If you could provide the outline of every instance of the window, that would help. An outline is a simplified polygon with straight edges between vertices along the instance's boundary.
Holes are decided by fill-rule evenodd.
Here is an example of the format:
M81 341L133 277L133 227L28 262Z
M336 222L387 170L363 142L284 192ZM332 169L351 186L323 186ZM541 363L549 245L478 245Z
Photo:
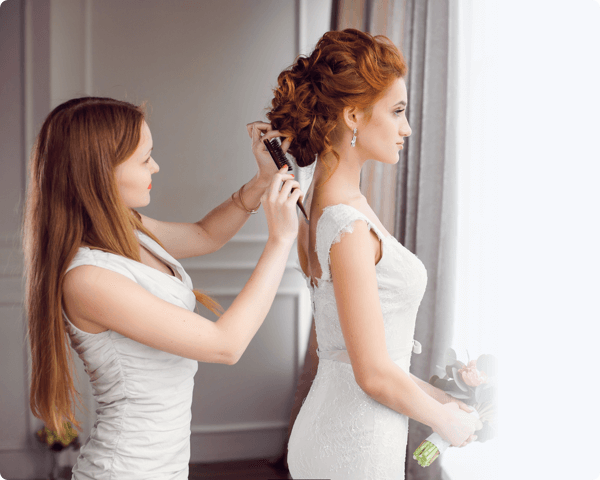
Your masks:
M595 379L600 326L598 300L600 289L600 120L600 2L592 0L506 0L502 2L451 1L456 21L453 39L458 60L456 98L458 115L459 227L457 312L454 342L459 358L486 353L497 353L501 367L499 439L461 449L450 449L441 459L448 480L528 479L533 478L594 480L600 472L595 456L600 419ZM581 462L575 456L581 451L589 452Z

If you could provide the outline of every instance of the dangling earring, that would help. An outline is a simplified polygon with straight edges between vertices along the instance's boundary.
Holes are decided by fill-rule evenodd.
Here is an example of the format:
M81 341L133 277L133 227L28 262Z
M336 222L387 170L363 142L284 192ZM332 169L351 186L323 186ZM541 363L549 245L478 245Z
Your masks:
M351 140L351 147L355 147L356 143L357 135L357 128L354 128L353 132L353 136Z

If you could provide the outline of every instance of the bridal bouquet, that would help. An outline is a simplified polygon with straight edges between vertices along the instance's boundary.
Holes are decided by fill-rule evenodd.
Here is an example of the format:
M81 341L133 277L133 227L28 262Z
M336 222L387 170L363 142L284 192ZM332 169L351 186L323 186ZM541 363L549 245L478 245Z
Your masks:
M471 360L466 364L458 360L455 351L449 348L445 356L446 368L438 367L445 371L443 379L436 375L432 376L429 383L457 399L461 400L475 409L471 414L479 418L484 427L477 431L477 441L484 442L496 436L497 429L496 386L496 357L486 354L482 355L476 360ZM450 443L441 438L437 433L433 433L415 450L413 457L423 467L429 466L435 459L449 447Z

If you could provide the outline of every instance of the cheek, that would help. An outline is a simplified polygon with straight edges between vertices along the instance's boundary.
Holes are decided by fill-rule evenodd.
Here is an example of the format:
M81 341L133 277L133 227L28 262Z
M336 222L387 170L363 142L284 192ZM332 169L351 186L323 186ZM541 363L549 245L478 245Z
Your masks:
M125 199L133 195L139 195L139 192L144 184L146 175L143 170L130 168L131 169L123 169L117 177L117 186L122 197Z

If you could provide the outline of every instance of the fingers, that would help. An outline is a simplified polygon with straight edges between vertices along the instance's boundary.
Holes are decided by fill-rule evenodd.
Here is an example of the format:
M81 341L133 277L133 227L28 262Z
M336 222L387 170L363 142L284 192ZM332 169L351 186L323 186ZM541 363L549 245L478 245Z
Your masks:
M470 406L469 406L463 402L459 402L461 403L458 403L460 409L466 412L471 413L474 411L474 408Z
M295 204L297 200L304 197L304 193L300 188L300 183L295 180L293 174L287 174L287 165L280 169L278 173L274 175L270 185L266 190L264 196L265 198L269 198L273 201L278 200L283 203L287 201L292 202Z
M268 192L268 196L274 198L278 196L280 192L282 182L284 182L287 180L291 180L295 177L291 174L287 174L288 166L284 165L273 177L269 186L264 193Z
M471 435L467 440L460 445L460 447L463 447L469 444L470 443L474 442L477 438L477 436L475 435Z
M260 121L256 121L246 125L249 136L254 140L254 133L255 131L259 133L262 131L267 132L272 129L271 124Z
M286 180L283 184L281 189L279 193L280 198L284 199L282 200L287 200L290 195L290 194L294 193L295 194L300 188L300 184L296 181L292 179L293 180ZM296 189L293 193L291 190L295 188Z
M291 138L288 137L282 142L281 147L283 152L286 153L289 148L292 141Z
M288 199L288 201L293 202L291 203L296 204L299 199L302 200L304 199L304 195L305 195L303 191L301 191L299 187L296 187L291 193Z
M255 121L246 125L249 136L252 140L253 145L256 145L259 141L263 149L265 149L262 141L271 139L277 137L282 137L281 133L277 130L273 130L271 124L259 121ZM282 143L282 147L284 154L287 150L291 142L291 139L287 138Z

